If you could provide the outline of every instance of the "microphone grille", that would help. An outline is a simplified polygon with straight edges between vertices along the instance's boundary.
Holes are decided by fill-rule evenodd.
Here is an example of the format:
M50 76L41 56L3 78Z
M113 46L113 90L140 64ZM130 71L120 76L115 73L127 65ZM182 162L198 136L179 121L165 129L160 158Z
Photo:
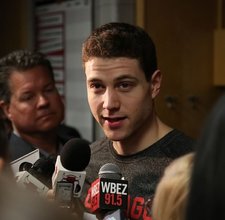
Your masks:
M28 162L22 162L19 167L19 171L28 171L32 166L32 164Z
M115 164L111 163L108 163L104 165L100 168L98 175L99 175L99 178L117 179L121 179L122 177L122 175L119 167Z

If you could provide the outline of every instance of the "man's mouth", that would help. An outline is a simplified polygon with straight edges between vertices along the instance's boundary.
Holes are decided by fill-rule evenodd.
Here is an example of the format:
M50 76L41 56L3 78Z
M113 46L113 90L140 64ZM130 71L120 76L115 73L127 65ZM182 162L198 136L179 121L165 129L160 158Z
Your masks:
M103 117L105 116L101 117L106 121L111 122L117 122L125 119L127 117Z
M51 112L47 113L46 113L39 115L39 118L43 118L52 117L50 116L55 115Z

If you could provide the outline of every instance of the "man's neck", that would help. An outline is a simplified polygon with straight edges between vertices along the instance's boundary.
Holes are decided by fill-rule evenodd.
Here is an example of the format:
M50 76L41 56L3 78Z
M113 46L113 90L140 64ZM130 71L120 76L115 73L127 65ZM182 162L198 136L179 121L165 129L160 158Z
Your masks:
M145 128L145 132L141 131L137 132L133 135L128 138L121 141L113 141L113 146L116 151L119 155L131 155L139 152L144 150L152 145L162 138L171 131L173 130L172 128L163 123L157 118L156 119L152 127Z

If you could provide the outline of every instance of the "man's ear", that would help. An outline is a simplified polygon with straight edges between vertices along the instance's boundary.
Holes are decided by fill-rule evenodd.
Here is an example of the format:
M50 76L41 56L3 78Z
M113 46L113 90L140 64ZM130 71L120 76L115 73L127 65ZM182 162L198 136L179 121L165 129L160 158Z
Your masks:
M9 103L7 103L3 100L0 100L0 107L4 115L5 115L9 120L11 116L9 109Z
M162 74L161 74L160 70L156 70L153 74L151 78L151 85L152 99L153 99L159 94L161 85L162 78Z

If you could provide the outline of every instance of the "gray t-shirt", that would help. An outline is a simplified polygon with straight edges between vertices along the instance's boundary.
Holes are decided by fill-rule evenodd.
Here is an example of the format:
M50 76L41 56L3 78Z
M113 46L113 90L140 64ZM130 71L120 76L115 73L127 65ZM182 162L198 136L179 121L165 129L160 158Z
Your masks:
M123 177L128 181L129 194L127 215L131 219L151 219L145 207L145 204L150 197L152 199L156 189L156 186L162 175L166 166L174 159L192 151L193 149L194 141L183 133L175 129L174 129L158 141L144 150L133 155L125 156L118 155L113 148L112 141L106 138L97 141L91 144L91 159L86 171L87 172L85 185L83 189L83 195L82 199L85 200L86 193L92 182L98 178L99 169L106 163L113 163L119 166ZM85 206L88 207L88 201L85 201Z

